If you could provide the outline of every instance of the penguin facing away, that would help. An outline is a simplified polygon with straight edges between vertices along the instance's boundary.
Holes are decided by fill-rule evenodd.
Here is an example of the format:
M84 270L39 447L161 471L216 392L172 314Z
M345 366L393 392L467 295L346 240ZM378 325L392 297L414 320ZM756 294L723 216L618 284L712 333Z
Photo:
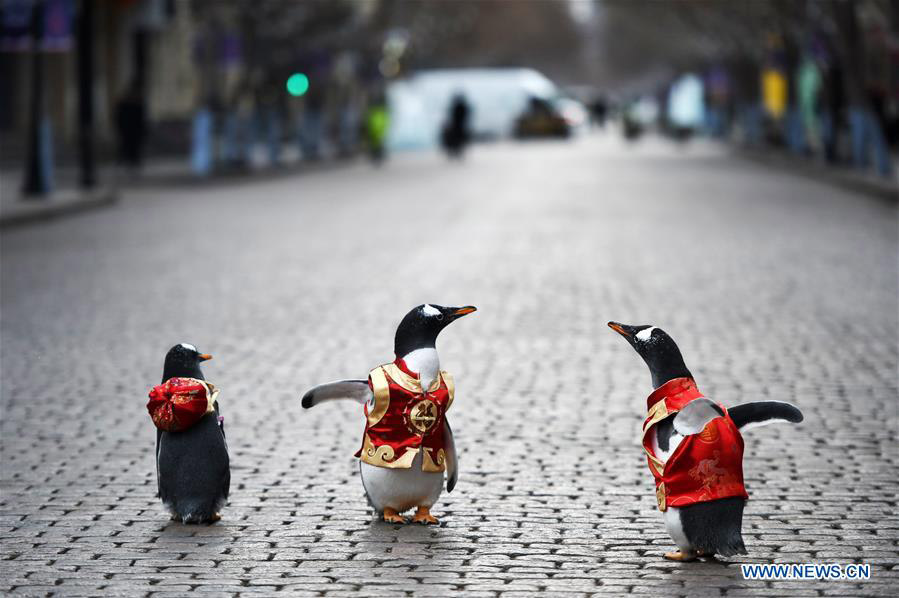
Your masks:
M167 432L157 425L156 459L159 496L172 519L186 523L213 523L221 518L219 512L227 500L230 486L230 471L228 450L217 397L218 391L213 385L206 382L200 367L201 362L211 359L211 355L200 353L192 344L182 343L171 348L166 355L161 385L151 390L151 400L160 393L166 383L184 380L196 381L201 394L210 404L203 403L203 414L187 428Z
M406 523L403 512L415 508L412 522L437 525L438 520L429 512L442 493L445 473L447 492L451 492L456 484L458 475L455 445L446 413L454 399L454 382L448 372L441 370L436 345L436 337L450 323L476 310L474 306L448 307L425 303L410 310L400 322L395 335L395 361L372 369L367 380L359 379L342 380L314 387L302 397L302 406L307 409L330 400L350 399L362 404L366 422L361 449L355 454L360 460L360 474L368 502L387 523Z
M670 560L689 561L701 556L747 554L741 532L743 510L748 496L743 485L742 463L743 449L742 430L777 422L799 423L804 419L801 411L790 403L775 401L750 402L728 409L702 396L673 339L661 329L650 325L631 325L609 322L608 326L623 336L644 360L650 371L654 390L648 399L648 415L643 428L643 444L649 468L655 479L658 505L664 516L666 529L680 550L664 554Z

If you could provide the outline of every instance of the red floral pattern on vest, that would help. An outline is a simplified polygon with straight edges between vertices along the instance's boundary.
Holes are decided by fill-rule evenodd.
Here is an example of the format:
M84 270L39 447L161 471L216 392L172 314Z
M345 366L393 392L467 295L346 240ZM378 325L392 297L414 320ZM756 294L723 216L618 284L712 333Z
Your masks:
M686 436L666 462L662 462L653 455L651 430L659 421L679 411L689 402L703 396L692 379L684 377L671 380L654 391L647 399L648 415L643 427L643 445L647 455L649 468L655 479L658 508L664 512L670 506L681 507L697 503L732 497L748 498L743 479L742 464L744 445L741 434L725 408L720 405L726 415L714 419L708 423L701 433Z
M422 451L422 471L445 472L444 416L452 401L452 380L446 372L440 372L437 379L429 389L422 390L419 376L408 369L401 358L392 363L376 368L369 374L369 385L374 395L373 401L365 406L366 426L363 438L363 446L355 455L368 464L389 468L410 468L418 453Z

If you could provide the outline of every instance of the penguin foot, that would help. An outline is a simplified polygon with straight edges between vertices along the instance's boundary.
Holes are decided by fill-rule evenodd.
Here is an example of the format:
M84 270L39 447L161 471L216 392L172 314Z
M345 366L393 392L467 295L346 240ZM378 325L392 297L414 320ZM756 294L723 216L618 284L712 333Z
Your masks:
M430 514L429 507L419 506L415 514L412 518L412 522L426 524L424 525L433 524L438 524L439 522L437 518Z
M215 523L221 520L221 516L220 513L216 512L210 517L209 522L210 524Z
M396 523L405 524L407 520L402 516L395 510L390 508L384 508L382 516L383 520L388 523Z
M673 552L668 552L664 554L664 557L669 560L684 562L695 561L698 555L694 552L686 552L677 551Z

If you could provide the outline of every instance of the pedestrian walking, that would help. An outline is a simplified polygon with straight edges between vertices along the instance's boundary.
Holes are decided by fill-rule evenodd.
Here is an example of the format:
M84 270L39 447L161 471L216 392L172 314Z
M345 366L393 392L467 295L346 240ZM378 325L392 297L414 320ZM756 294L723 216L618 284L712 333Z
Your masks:
M463 94L459 93L454 96L450 106L447 121L442 132L441 142L445 151L450 158L461 158L467 145L470 141L471 134L469 125L471 110L470 106Z
M115 122L118 139L118 157L120 162L135 171L139 170L142 163L145 138L147 130L145 102L139 84L134 80L116 104L115 115Z

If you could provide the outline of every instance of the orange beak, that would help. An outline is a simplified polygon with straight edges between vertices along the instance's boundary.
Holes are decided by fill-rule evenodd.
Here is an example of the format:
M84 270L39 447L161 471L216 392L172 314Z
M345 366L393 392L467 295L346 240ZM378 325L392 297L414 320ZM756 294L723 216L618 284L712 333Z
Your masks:
M477 308L473 306L466 306L460 308L453 312L453 317L460 317L471 313L477 311Z
M199 361L206 361L212 359L212 355L210 354L200 354L198 357Z
M632 334L624 329L622 325L615 322L608 322L608 326L626 338L629 338Z

